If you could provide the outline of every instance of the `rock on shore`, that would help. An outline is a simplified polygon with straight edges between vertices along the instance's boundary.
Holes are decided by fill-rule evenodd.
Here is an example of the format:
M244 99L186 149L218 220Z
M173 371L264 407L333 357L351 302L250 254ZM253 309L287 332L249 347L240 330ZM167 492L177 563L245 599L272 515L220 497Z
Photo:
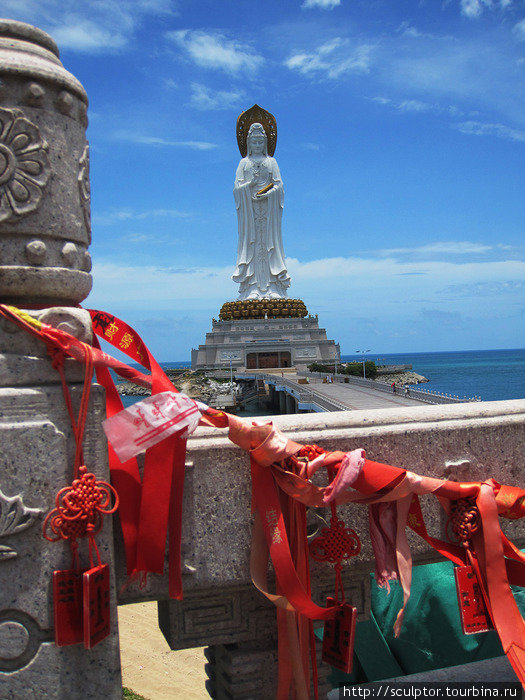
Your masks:
M408 371L404 372L398 372L378 375L375 380L377 382L381 382L389 384L395 383L402 386L406 384L411 385L430 382L427 378L412 371Z
M212 398L220 394L228 393L230 390L230 382L220 382L205 376L201 373L190 370L176 370L166 369L165 372L169 378L178 390L195 399L203 402L209 404ZM127 381L124 381L116 385L117 390L120 394L130 396L149 396L151 393L149 389L139 386Z

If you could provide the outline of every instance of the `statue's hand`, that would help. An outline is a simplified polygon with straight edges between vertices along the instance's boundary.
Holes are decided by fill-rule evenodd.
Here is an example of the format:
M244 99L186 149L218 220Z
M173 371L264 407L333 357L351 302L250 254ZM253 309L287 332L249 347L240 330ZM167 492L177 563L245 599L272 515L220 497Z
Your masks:
M272 191L274 187L273 183L270 183L270 184L265 187L264 187L254 194L257 199L263 198L267 198L270 194Z

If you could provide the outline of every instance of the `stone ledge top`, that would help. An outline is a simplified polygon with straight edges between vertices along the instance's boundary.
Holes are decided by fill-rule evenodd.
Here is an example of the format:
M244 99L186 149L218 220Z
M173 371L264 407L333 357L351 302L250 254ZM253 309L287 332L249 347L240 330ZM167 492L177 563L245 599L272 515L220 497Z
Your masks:
M57 45L51 36L42 30L30 24L15 20L3 18L0 18L0 37L5 38L18 39L36 44L52 52L55 56L59 57L59 50Z
M74 92L79 99L87 105L88 101L87 95L81 83L77 78L64 68L59 58L59 50L54 40L45 32L29 24L12 20L0 18L0 73L18 76L26 76L30 79L48 81L64 89Z
M484 422L525 422L525 399L413 407L330 412L309 414L280 415L256 418L256 420L266 420L274 422L284 434L292 434L291 438L301 441L302 436L321 431L326 432L326 438L332 438L344 432L350 431L354 433L367 434L378 431L385 432L419 428L425 430L451 424L463 423L465 427L476 426ZM225 442L235 447L228 439L225 429L201 427L197 429L190 439L188 445L189 449L202 449L216 447L209 442Z

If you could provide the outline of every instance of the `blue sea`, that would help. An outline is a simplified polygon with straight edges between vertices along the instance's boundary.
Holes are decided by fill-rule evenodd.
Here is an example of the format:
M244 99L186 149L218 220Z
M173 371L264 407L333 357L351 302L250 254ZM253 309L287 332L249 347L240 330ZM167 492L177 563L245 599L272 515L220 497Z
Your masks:
M524 349L500 350L384 354L367 353L366 359L374 360L378 364L411 364L414 372L422 375L429 379L429 383L421 385L422 389L463 397L471 398L477 396L486 401L525 398L525 348ZM173 361L158 363L164 368L177 368L190 367L190 362ZM340 359L344 362L353 361L362 361L363 355L342 355ZM124 405L131 405L137 398L123 396Z
M379 354L367 353L366 359L374 360L379 364L411 364L414 372L423 375L429 380L429 384L423 384L420 388L468 398L477 396L486 401L525 398L525 349L507 350L465 351L421 353ZM342 355L342 361L362 361L363 355Z

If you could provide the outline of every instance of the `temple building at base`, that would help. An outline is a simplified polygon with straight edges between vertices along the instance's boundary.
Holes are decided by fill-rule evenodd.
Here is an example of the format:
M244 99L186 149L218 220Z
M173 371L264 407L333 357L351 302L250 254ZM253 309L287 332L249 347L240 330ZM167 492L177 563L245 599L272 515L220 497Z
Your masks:
M327 338L326 330L319 328L317 316L309 314L302 300L289 298L287 292L291 282L286 268L281 228L282 211L284 204L284 189L278 165L273 156L276 147L277 129L275 117L256 104L237 119L237 139L242 158L237 169L234 186L234 196L238 219L237 265L232 278L240 286L237 301L225 302L220 311L219 320L213 319L211 332L206 334L206 343L192 350L192 369L208 369L233 368L250 370L304 366L313 362L334 362L340 358L339 345Z
M205 344L192 351L192 369L216 368L229 368L231 363L233 368L262 369L295 367L316 362L329 362L339 358L339 346L332 340L327 339L326 329L319 328L317 316L309 315L303 318L247 318L240 320L212 320L212 331L206 334Z

